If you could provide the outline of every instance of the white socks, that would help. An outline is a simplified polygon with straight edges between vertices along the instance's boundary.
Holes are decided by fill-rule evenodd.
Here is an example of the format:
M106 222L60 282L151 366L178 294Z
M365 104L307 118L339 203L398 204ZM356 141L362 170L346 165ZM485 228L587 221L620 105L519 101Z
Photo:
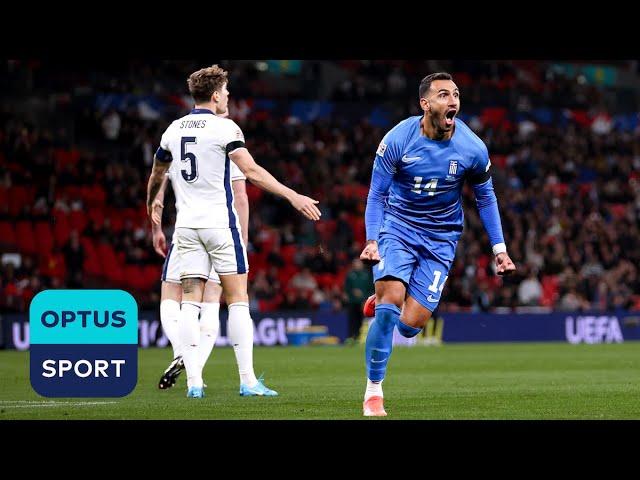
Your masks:
M367 385L364 398L365 403L370 397L376 396L383 397L382 385L382 381L378 382L373 382L367 378Z
M220 322L219 321L219 317L220 303L215 303L203 302L200 314L200 340L198 354L198 360L202 370L203 369L211 353L216 341L219 331Z
M173 349L173 358L179 357L182 353L181 343L178 326L178 321L180 313L180 303L174 300L163 300L160 305L160 318L163 330Z
M182 352L183 360L187 374L187 383L188 387L203 387L202 372L202 366L199 361L199 352L200 330L198 317L201 309L201 302L183 301L181 305L179 328L180 338L182 345Z
M241 382L251 387L255 386L257 382L253 367L253 339L254 327L249 310L249 304L245 302L237 302L228 306L229 315L228 318L227 335L233 346L237 362Z

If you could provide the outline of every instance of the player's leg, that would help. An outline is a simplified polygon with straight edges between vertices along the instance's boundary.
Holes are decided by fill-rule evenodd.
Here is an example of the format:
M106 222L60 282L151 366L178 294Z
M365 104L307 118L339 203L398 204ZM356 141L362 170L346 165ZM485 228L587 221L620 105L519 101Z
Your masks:
M181 268L182 297L179 329L183 352L183 359L187 373L188 397L197 398L204 396L202 374L202 368L200 364L198 355L200 336L199 318L203 297L205 285L211 267L209 257L198 230L185 228L177 228L174 234L178 256Z
M172 360L161 376L158 385L158 389L166 389L174 386L177 378L184 368L182 356L182 347L179 332L179 326L180 306L182 291L179 273L179 264L177 260L177 254L174 248L174 244L171 244L164 263L161 277L162 283L161 287L160 318L163 330L170 343L173 350L173 355Z
M180 312L180 305L182 294L181 283L171 283L163 280L161 287L160 316L162 328L173 349L173 358L181 357L182 351L178 331L178 320Z
M206 364L213 349L219 333L220 322L219 319L220 301L222 290L218 276L213 269L205 286L204 296L200 316L200 333L199 356L199 361L203 369Z
M399 332L406 337L410 338L418 334L429 320L438 306L455 254L456 241L445 241L429 239L425 237L420 247L420 259L408 285L407 297L398 327Z
M211 235L216 237L218 248L209 250L213 267L219 275L228 309L227 336L233 347L238 367L241 382L240 391L241 396L274 396L278 393L269 389L263 384L262 379L256 378L253 366L253 352L254 324L249 312L249 299L247 289L247 279L248 265L246 249L240 238L240 231L233 229L212 229Z
M182 344L180 338L179 328L180 306L182 292L181 283L174 283L164 280L161 287L161 292L160 315L162 327L173 349L173 356L172 360L164 371L159 381L158 386L159 389L166 389L174 386L178 377L184 368L184 364L182 356Z
M414 298L410 292L407 297L399 319L397 327L400 334L407 338L411 338L420 333L431 317L432 311L424 306Z
M386 277L386 279L377 281L375 285L376 295L379 300L375 310L374 320L370 324L365 343L365 358L367 378L367 384L364 395L363 412L365 416L387 416L383 406L383 396L382 383L385 379L387 366L392 350L393 330L399 318L400 312L400 307L403 303L405 295L405 287L402 282L391 277Z
M411 276L416 259L409 245L400 237L388 231L383 231L380 236L379 245L381 260L373 269L375 283L376 299L375 316L369 328L365 345L365 357L367 376L367 385L364 397L363 412L365 416L387 416L382 403L383 397L382 384L386 374L387 365L392 351L393 330L399 320L401 310L406 294L406 284Z
M253 365L253 352L254 324L250 315L247 288L247 274L235 274L225 275L221 273L220 277L228 309L227 335L233 347L238 367L240 379L240 396L276 396L277 392L267 388L260 379L256 378Z

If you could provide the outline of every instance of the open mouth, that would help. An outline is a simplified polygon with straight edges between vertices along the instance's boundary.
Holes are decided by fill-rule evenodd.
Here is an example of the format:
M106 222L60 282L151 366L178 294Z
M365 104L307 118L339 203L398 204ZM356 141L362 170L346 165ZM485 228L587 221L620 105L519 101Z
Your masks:
M457 112L457 110L453 109L451 109L446 112L445 117L445 124L448 126L452 126L454 122L454 119Z

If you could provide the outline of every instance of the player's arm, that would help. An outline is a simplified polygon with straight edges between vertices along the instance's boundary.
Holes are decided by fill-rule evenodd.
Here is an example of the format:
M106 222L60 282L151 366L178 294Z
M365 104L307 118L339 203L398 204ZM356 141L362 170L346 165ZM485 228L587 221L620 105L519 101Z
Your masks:
M166 252L167 248L166 243L166 238L162 229L162 223L163 203L166 189L168 184L169 178L168 174L165 174L163 181L157 194L152 203L152 213L151 217L152 235L153 247L156 252L163 257L166 257Z
M365 212L366 244L360 256L361 260L370 265L380 261L377 243L379 233L382 223L384 212L384 203L389 191L396 169L397 160L399 159L399 149L395 143L391 141L387 145L384 138L378 148L374 162L370 186Z
M277 181L269 172L255 162L252 156L244 146L244 142L233 142L227 146L231 160L235 163L247 178L254 184L260 188L287 199L295 209L302 213L306 218L317 221L322 215L316 205L318 201L305 196L301 195Z
M243 240L246 246L248 243L249 210L249 202L246 187L246 181L240 178L233 181L232 186L234 194L234 205L238 213L241 227Z
M162 216L164 205L163 205L165 193L169 180L169 176L167 172L164 177L160 187L152 203L151 208L151 220L152 228L161 227Z
M162 213L160 208L158 214L158 205L156 202L156 212L154 221L154 203L160 193L159 205L163 206L164 194L168 180L167 173L172 160L172 155L166 143L166 131L161 140L160 145L155 154L152 170L147 187L147 212L152 224L152 229L154 249L164 257L166 249L166 240L161 228L161 219ZM154 225L156 225L156 229L154 231Z
M152 214L152 205L165 179L165 175L170 167L172 160L172 155L169 149L167 139L167 130L162 136L160 144L155 154L152 169L147 188L147 213L151 220Z
M516 269L515 265L508 255L506 245L503 234L497 199L495 194L491 177L489 170L491 165L485 148L480 160L470 175L469 180L473 187L477 206L481 220L489 238L495 258L498 275L508 275L513 273Z

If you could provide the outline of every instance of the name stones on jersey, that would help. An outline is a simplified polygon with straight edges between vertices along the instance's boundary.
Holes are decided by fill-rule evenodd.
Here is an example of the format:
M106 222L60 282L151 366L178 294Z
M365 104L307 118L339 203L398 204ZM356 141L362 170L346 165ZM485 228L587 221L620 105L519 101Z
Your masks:
M182 120L179 128L204 128L206 125L206 120Z

